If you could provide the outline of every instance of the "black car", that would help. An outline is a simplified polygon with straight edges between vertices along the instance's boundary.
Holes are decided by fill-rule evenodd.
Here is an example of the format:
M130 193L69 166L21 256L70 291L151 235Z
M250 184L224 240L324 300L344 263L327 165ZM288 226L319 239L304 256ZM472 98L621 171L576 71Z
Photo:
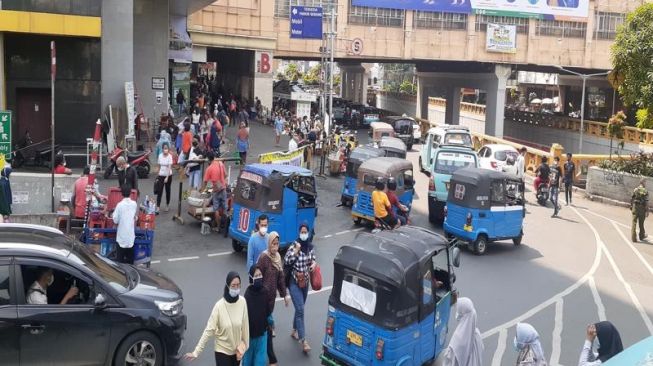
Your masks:
M181 290L171 281L155 271L115 263L90 250L83 244L69 238L57 230L37 225L1 224L0 230L0 364L5 365L133 365L149 365L156 366L174 363L180 357L187 317L182 313L183 301ZM78 288L77 294L71 297L70 287Z
M395 136L400 139L405 143L408 150L411 150L414 143L413 129L413 125L415 122L415 120L409 117L403 116L388 116L383 119L383 121L389 124L394 128L395 132Z

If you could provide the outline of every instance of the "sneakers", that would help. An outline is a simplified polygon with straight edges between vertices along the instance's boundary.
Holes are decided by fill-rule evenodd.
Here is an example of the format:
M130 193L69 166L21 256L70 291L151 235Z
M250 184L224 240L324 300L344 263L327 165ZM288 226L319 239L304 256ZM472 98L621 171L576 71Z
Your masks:
M305 339L302 343L303 352L306 353L308 353L311 349L311 348L307 341Z
M169 205L166 205L165 210L165 212L169 212Z

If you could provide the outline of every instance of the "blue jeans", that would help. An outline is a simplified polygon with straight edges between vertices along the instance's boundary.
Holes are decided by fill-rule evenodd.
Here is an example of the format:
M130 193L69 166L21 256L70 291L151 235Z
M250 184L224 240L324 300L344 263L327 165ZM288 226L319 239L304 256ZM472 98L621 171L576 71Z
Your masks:
M199 189L201 185L201 169L197 169L199 170L189 172L188 182L189 186L189 188L192 188Z
M249 343L249 347L243 357L242 361L241 366L266 366L268 362L267 345L268 344L267 339L268 336L266 331L262 336L255 338L250 338Z
M300 340L305 340L304 311L304 308L308 293L308 285L303 289L298 286L293 276L290 281L289 291L295 310L293 321L293 329L298 331L298 335Z
M559 190L559 186L553 186L551 187L550 196L550 200L553 204L554 206L554 215L558 215L557 214L559 210L558 200Z

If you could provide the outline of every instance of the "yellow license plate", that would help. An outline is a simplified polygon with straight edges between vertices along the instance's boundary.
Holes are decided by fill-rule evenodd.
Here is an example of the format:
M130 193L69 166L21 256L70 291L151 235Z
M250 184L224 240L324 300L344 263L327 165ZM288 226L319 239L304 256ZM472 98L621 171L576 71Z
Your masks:
M464 230L468 232L471 232L473 229L474 228L470 225L464 225Z
M347 338L349 342L360 347L362 347L363 340L361 335L358 334L350 330L347 330Z

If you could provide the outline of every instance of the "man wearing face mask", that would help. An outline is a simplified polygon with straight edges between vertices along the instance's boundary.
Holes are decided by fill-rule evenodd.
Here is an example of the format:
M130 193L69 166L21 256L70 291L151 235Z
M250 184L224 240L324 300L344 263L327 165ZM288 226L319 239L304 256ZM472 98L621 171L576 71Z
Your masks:
M263 214L257 218L256 223L256 231L253 232L248 242L247 255L247 270L248 272L255 263L257 263L260 254L266 250L268 245L268 229L269 221L267 215Z
M27 303L31 305L48 305L47 289L54 281L54 276L52 268L41 267L38 272L37 280L30 286L26 296ZM78 295L79 291L77 287L71 286L59 304L66 304L73 298Z
M138 178L137 173L135 168L128 164L125 158L121 156L117 158L116 163L118 179L119 187L128 186L130 190L134 189L138 190Z

